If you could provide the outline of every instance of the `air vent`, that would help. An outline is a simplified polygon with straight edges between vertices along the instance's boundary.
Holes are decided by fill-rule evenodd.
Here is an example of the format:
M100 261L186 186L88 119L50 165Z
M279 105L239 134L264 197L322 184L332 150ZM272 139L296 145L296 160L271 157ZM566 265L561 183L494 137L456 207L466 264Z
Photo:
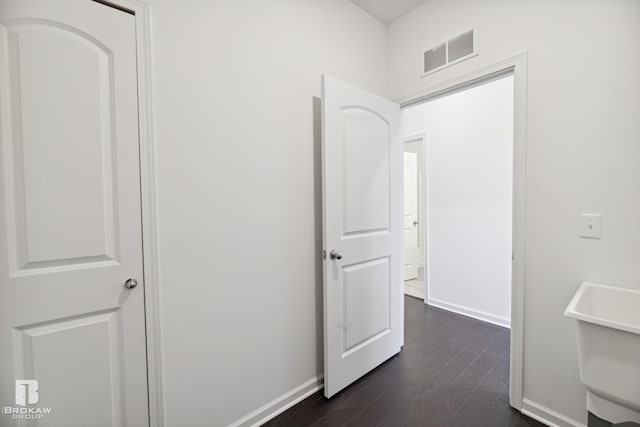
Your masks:
M470 30L439 45L424 52L424 61L423 76L437 71L471 58L477 55L474 30Z
M434 70L443 66L446 64L446 46L444 43L439 46L424 52L424 73Z
M472 30L451 40L447 43L448 47L448 62L456 61L474 53L474 34L473 30Z

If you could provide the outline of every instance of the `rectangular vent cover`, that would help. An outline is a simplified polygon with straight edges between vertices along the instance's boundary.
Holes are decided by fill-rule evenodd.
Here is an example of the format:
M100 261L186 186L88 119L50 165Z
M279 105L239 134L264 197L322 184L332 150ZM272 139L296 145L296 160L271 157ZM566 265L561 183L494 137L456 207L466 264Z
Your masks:
M474 34L474 30L470 30L439 45L424 52L424 64L423 71L424 75L428 74L447 67L456 63L461 62L477 55L475 39Z
M436 47L425 52L424 53L424 72L428 72L436 69L446 65L446 45L444 43Z

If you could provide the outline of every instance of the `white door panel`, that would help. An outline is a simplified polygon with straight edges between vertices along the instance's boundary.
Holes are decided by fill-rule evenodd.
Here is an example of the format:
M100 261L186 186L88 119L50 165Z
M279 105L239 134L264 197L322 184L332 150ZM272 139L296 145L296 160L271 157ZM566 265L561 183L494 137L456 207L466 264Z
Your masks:
M343 353L348 354L369 340L377 338L381 334L387 334L390 328L389 319L389 257L352 265L343 268L343 282L345 306L343 317L345 326Z
M403 336L402 263L402 145L400 138L400 107L394 103L327 76L323 76L323 172L324 246L326 251L324 287L325 379L325 394L328 398L401 350ZM339 257L331 258L331 251L339 252Z
M44 426L148 426L145 335L143 289L135 27L134 15L88 0L3 0L0 7L0 230L0 407L14 407L14 379L36 379L39 383L39 402L32 407L51 407L53 412L37 422ZM139 286L131 290L122 287L128 278L137 278ZM14 422L0 413L0 426Z
M112 122L112 113L108 107L111 103L109 88L109 55L100 46L87 41L86 37L49 23L28 22L7 25L9 40L9 53L15 53L16 72L9 74L10 85L15 88L10 101L10 113L16 125L12 146L14 153L13 172L15 195L22 203L16 204L16 217L24 220L23 227L18 228L18 267L20 271L41 267L45 264L60 266L81 263L93 258L113 259L114 240L113 183L113 144L110 127L102 128ZM68 195L83 195L79 199ZM69 70L83 70L73 74ZM48 76L43 78L43 69ZM68 239L74 235L80 238Z
M414 279L418 277L418 230L417 226L418 218L418 196L417 159L417 153L404 152L404 157L404 259L404 280Z
M389 230L389 167L390 163L389 154L389 124L380 117L370 111L357 107L344 107L342 111L342 119L344 123L344 162L346 166L344 170L344 199L345 225L344 234L353 235L371 232ZM348 167L352 165L357 165L357 167Z

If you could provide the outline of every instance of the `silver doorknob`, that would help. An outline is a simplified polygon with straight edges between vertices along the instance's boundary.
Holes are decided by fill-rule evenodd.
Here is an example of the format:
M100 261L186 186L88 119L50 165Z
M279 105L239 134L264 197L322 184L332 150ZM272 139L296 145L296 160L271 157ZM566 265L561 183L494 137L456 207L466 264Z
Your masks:
M342 258L342 253L337 251L334 249L330 251L330 259L335 260L341 260Z
M138 281L134 278L130 278L125 282L124 287L127 289L131 289L135 288L138 284Z

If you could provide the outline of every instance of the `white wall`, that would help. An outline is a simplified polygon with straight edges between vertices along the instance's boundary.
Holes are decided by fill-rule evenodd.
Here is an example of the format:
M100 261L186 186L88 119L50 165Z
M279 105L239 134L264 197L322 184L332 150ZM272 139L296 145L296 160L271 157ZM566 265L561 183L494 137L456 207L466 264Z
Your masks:
M229 424L322 372L322 345L321 212L319 132L313 121L319 116L320 74L328 73L377 93L385 94L387 77L386 27L346 0L276 0L268 1L234 0L198 1L150 0L152 16L155 126L157 148L160 256L166 415L166 426L220 426Z
M431 0L390 26L390 91L394 97L407 95L466 72L477 69L523 51L528 51L527 155L524 359L524 397L575 420L586 421L585 393L578 374L574 323L561 315L582 280L640 288L640 142L640 3L636 0L576 0L546 1L504 0ZM419 78L421 51L471 27L477 28L480 56L423 79ZM602 241L578 239L578 219L581 212L603 213Z
M427 211L428 259L426 273L429 303L506 326L510 324L512 220L513 112L513 76L504 78L404 110L405 135L427 132Z

